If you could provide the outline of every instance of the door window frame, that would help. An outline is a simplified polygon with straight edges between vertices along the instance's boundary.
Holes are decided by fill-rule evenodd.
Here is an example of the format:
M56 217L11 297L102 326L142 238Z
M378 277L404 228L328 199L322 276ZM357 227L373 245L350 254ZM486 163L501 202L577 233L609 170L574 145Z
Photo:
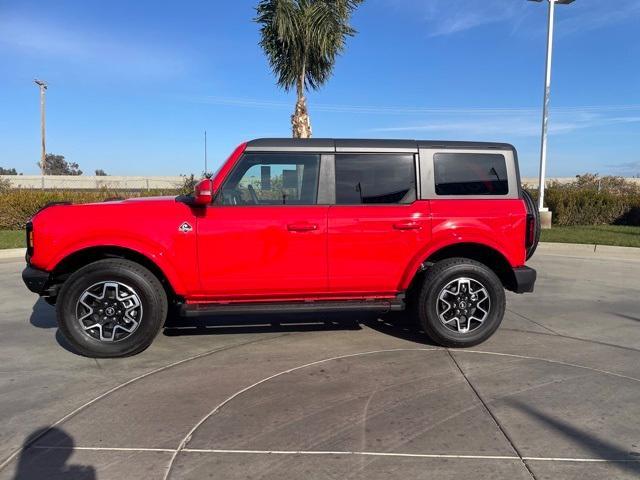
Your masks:
M332 201L331 205L337 207L351 207L356 206L361 207L392 206L405 207L413 205L417 201L421 199L420 165L418 153L414 149L407 151L366 151L362 150L354 151L349 150L345 151L340 151L333 155L327 155L330 159L331 165L330 169L331 173L330 183L332 196ZM398 155L399 156L413 156L413 171L414 177L415 199L409 203L400 203L396 202L392 203L342 203L340 204L336 203L337 189L336 169L335 168L336 157L341 155L386 156Z
M327 161L323 158L327 156L319 152L307 151L302 152L290 151L252 151L243 153L223 181L219 189L215 194L212 202L208 207L230 207L234 208L243 207L311 207L325 205L327 203L321 203L321 200L326 200L328 196L326 192L326 186L327 170L328 166L324 165ZM226 186L231 180L241 167L243 161L247 155L273 156L283 158L289 156L303 156L305 155L318 157L318 164L315 202L306 204L281 203L273 204L238 204L238 205L218 203L219 198Z

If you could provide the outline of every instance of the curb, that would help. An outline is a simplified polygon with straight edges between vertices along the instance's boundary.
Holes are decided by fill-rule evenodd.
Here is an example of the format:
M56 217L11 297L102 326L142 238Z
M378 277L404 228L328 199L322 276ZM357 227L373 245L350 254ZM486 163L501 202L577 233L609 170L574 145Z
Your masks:
M635 260L640 260L640 248L634 247L627 247L587 244L559 243L545 242L541 242L538 247L537 253L545 254L558 255L573 257L589 257L612 258Z
M24 258L26 253L26 248L15 248L13 249L0 249L0 259L11 259Z

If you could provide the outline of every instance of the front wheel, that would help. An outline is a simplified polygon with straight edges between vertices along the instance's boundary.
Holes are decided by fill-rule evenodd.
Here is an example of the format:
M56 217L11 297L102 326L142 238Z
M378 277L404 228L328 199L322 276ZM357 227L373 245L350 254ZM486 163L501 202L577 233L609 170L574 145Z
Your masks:
M418 303L418 319L426 333L439 344L446 347L467 347L476 345L488 339L498 328L503 318L505 310L505 293L501 282L494 272L483 264L473 260L464 258L451 258L436 263L430 268L425 276Z
M56 304L58 323L61 332L74 349L84 355L91 357L120 357L136 354L149 346L161 327L167 316L167 296L162 284L149 270L134 262L123 259L106 259L94 262L78 270L65 281Z

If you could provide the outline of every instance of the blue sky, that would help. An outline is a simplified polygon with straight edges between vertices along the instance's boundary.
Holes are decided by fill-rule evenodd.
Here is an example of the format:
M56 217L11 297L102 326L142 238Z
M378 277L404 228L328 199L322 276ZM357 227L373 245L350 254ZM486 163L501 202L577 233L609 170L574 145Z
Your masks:
M57 1L0 0L0 166L13 167L24 173L36 173L39 156L39 103L35 77L48 81L48 151L65 155L89 174L99 167L114 175L169 175L202 171L203 129L208 131L210 164L215 168L240 141L260 136L289 136L293 94L279 91L258 44L258 26L252 22L256 0L214 1L209 0L161 1ZM315 136L511 141L519 150L523 176L537 176L547 4L516 0L367 0L351 21L359 32L337 63L334 76L322 90L308 94ZM569 176L589 171L625 175L640 175L640 0L577 0L571 6L558 6L548 170L552 176Z

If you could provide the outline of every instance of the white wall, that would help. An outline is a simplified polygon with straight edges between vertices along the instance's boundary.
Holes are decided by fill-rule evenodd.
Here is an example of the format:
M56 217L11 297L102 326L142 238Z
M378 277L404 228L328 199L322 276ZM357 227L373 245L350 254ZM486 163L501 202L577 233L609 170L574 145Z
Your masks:
M176 176L152 176L148 177L136 176L61 176L21 175L0 175L0 178L9 180L13 188L52 189L95 189L99 188L120 189L165 189L176 188L182 184L184 177Z

